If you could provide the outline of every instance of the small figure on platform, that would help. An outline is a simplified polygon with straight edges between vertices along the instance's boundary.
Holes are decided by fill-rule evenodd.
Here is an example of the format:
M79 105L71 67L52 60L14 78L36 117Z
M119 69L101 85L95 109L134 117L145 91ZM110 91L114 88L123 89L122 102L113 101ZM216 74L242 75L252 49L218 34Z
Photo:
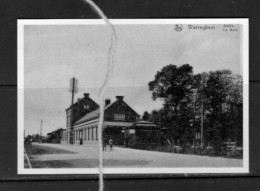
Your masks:
M80 145L83 145L83 140L84 139L80 138Z
M109 143L110 147L110 151L112 151L113 145L113 141L111 137L110 136Z

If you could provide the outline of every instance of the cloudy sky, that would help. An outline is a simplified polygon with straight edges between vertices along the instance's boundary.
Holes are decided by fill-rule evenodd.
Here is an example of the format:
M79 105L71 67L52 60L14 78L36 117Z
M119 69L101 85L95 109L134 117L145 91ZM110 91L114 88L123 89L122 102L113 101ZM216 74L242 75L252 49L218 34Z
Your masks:
M39 25L27 25L24 29L24 74L25 96L25 125L26 133L38 133L40 128L40 120L43 120L43 134L59 128L65 128L66 120L65 109L70 105L71 99L71 95L69 92L69 79L74 76L78 79L79 87L79 91L76 95L75 101L78 97L83 97L83 92L88 92L93 100L98 101L98 89L103 82L106 73L108 52L110 41L110 36L104 25L61 25L57 26ZM114 72L105 96L115 102L115 95L123 95L126 102L141 115L147 110L159 109L162 105L162 100L153 101L147 83L153 79L157 71L167 64L174 64L179 66L187 63L193 66L195 73L204 72L222 69L230 69L233 73L242 75L242 66L240 59L240 30L239 26L234 26L239 32L223 32L223 25L215 25L215 30L189 30L185 24L182 32L176 32L173 25L115 25L118 38L118 44L115 59L115 63Z

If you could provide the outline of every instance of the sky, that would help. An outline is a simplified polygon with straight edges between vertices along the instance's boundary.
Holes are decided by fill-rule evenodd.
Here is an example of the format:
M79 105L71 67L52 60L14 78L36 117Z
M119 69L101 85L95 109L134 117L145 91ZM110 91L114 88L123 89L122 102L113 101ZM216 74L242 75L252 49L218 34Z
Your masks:
M32 134L39 133L40 129L40 121L43 120L43 135L58 128L65 128L66 122L66 116L65 109L71 104L71 95L69 91L69 80L73 77L77 78L79 90L75 96L75 100L83 97L83 93L90 93L90 97L97 102L99 89L103 82L106 74L108 53L110 42L110 35L104 25L26 25L24 29L24 88L25 96L24 100L25 114L25 127L26 133ZM156 72L166 65L173 64L179 66L185 64L189 64L193 66L194 73L205 72L224 69L229 69L235 74L242 74L242 68L240 52L240 29L239 25L233 25L237 32L223 32L223 25L214 25L216 30L190 30L185 24L181 32L175 31L174 25L115 25L118 41L117 49L115 54L114 69L112 77L105 94L105 98L110 98L112 102L115 101L115 96L120 95L124 96L124 100L141 116L145 110L149 112L155 109L162 107L163 100L152 100L152 93L148 88L148 82L153 80Z

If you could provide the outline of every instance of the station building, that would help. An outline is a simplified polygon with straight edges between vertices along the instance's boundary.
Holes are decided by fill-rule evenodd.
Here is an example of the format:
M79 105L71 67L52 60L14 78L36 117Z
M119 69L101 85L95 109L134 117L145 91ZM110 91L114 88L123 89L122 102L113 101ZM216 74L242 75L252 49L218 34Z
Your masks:
M80 140L82 140L83 144L97 144L98 138L98 126L100 110L99 109L99 105L89 97L89 94L84 94L84 98L80 99L72 106L66 109L67 121L67 127L63 134L61 144L70 144L71 139L73 144L80 144ZM135 111L124 101L123 96L116 96L116 99L112 104L110 99L105 100L104 118L103 129L103 136L107 138L112 138L115 145L124 145L124 130L131 126L135 123L140 120L140 115ZM73 124L73 128L71 130L71 121ZM73 114L72 121L71 118L71 112Z
M62 138L64 129L60 128L61 129L58 129L47 134L47 142L52 143L61 143Z

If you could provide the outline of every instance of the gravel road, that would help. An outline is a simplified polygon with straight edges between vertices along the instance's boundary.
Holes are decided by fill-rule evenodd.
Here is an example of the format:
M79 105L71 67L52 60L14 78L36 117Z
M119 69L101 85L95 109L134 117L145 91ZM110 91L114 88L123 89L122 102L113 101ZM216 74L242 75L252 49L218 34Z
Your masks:
M155 167L159 168L170 167L232 167L242 167L242 159L233 159L217 157L213 157L192 155L169 153L150 151L131 149L118 147L114 147L113 151L109 151L109 147L104 153L104 166L110 167ZM98 163L98 145L72 145L50 144L40 144L34 143L35 146L44 148L45 150L52 149L59 149L67 151L74 152L64 154L60 153L56 154L48 154L34 155L33 159L39 161L37 162L51 161L55 162L55 164L59 161L64 163L65 167L69 167L73 168L80 167L97 167Z

